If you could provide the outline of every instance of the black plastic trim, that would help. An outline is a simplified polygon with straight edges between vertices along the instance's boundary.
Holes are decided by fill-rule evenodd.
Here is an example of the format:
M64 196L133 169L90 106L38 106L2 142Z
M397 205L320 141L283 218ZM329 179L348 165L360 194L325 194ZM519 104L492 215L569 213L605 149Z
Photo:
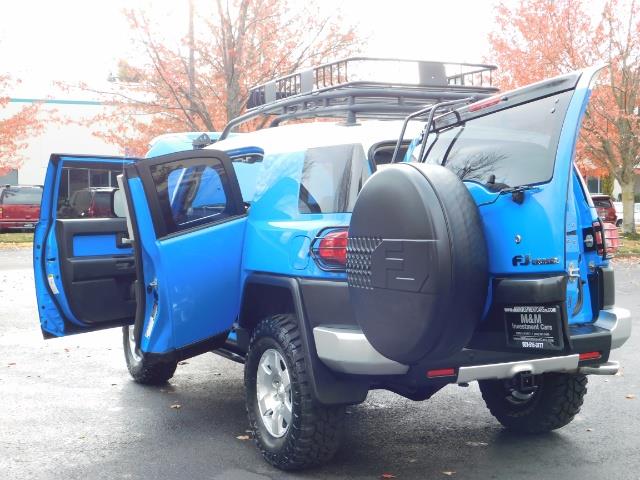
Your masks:
M508 304L521 303L533 304L538 303L551 303L564 302L566 298L566 287L568 279L567 274L563 273L544 277L538 276L515 276L498 278L494 279L493 288L493 302Z
M313 280L315 279L299 278L300 290L306 312L306 319L312 329L317 326L322 325L346 325L358 327L358 324L355 318L350 298L347 281Z
M186 346L163 353L145 352L143 353L145 360L152 362L162 362L166 363L174 361L178 361L194 357L201 354L220 348L224 345L229 332L225 331L221 333Z
M601 286L602 304L602 308L604 309L612 307L615 305L615 278L614 269L609 266L599 267L599 275L601 280L600 284Z

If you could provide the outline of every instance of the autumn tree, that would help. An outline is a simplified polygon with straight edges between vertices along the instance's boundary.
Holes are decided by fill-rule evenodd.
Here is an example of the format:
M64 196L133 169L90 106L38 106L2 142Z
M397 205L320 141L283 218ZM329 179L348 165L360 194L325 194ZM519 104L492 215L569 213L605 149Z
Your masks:
M354 27L345 27L338 16L322 14L317 2L309 1L303 4L289 0L211 0L212 11L194 12L191 0L189 24L184 26L186 33L181 43L173 44L165 39L152 20L150 10L128 10L124 12L137 43L143 53L141 61L121 61L112 79L113 91L97 91L110 107L91 123L100 125L97 135L135 154L143 154L150 139L159 134L175 131L220 131L228 120L240 114L245 107L249 87L292 72L302 67L354 53L357 37Z
M12 110L9 106L10 96L9 98L10 90L15 83L8 75L0 75L0 175L4 175L10 171L19 168L25 159L21 153L27 145L26 141L28 137L40 131L42 127L42 123L38 119L39 105L35 104L23 107L16 111L10 111Z
M612 0L605 2L599 16L593 16L593 4L580 0L522 0L516 5L499 4L496 10L498 30L489 35L492 59L500 66L499 81L502 88L507 89L596 64L606 62L609 66L600 77L584 121L578 151L578 163L587 162L604 167L612 174L621 186L624 209L623 229L628 233L635 232L634 209L635 168L640 158L638 103L640 92L640 19L635 1L623 2Z

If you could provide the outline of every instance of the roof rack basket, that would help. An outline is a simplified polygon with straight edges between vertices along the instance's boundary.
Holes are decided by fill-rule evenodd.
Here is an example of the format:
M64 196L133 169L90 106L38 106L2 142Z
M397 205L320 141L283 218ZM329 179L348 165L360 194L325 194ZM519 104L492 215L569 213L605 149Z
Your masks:
M273 117L270 126L275 126L283 121L301 118L342 118L347 123L356 123L357 119L402 119L426 106L458 99L467 101L471 97L476 100L495 94L498 90L493 84L493 73L497 67L493 65L426 61L365 57L350 57L278 78L250 89L248 97L246 113L230 121L222 132L220 139L224 139L232 129L257 117Z

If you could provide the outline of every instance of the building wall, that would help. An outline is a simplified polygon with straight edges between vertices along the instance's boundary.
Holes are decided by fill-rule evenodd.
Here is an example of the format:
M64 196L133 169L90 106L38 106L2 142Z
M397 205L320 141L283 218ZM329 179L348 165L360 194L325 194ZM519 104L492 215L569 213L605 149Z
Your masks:
M118 147L111 145L92 135L94 128L80 125L77 122L89 119L108 108L96 102L77 102L64 100L49 100L42 107L42 118L46 118L48 113L54 113L70 122L51 123L46 125L42 133L27 140L28 147L22 153L26 159L17 172L17 178L11 177L9 183L34 184L43 184L48 161L52 153L75 153L105 155L119 155L123 153ZM7 115L11 115L30 102L19 99L13 99L5 110Z

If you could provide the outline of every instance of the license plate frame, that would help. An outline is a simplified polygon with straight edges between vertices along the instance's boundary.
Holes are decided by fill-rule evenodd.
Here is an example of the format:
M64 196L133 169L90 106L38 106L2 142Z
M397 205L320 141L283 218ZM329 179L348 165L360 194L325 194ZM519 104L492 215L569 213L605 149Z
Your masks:
M564 349L562 322L561 310L559 305L511 305L503 308L507 345L512 348L522 349L530 351L556 351Z

